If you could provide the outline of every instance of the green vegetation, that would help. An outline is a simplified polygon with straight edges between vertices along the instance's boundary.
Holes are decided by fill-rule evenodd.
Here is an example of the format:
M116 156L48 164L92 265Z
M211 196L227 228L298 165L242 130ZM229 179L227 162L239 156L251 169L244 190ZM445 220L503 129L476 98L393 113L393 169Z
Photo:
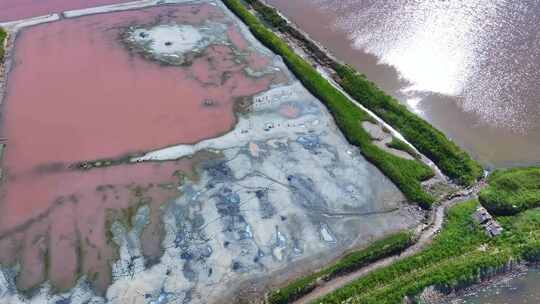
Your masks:
M404 142L394 137L391 142L387 144L388 147L399 150L403 151L414 157L418 159L420 158L420 156L414 149Z
M540 262L540 209L536 208L537 209L531 209L514 216L510 216L498 217L497 219L507 231L500 237L495 240L499 246L506 246L512 248L513 251L526 261L536 263Z
M262 15L264 20L274 27L280 30L284 30L287 26L287 21L282 18L277 12L274 8L269 7L265 5L258 0L245 0L245 2L252 6L258 13Z
M488 180L489 186L482 190L479 196L480 201L487 210L496 215L514 215L527 209L540 207L540 168L536 167L520 168L505 170L498 170L491 174Z
M425 208L429 208L434 201L433 197L423 190L420 182L433 176L433 171L426 165L417 161L403 159L382 150L373 144L368 134L361 126L361 122L370 118L366 113L350 102L348 98L335 88L307 62L299 56L283 41L261 23L257 17L250 13L244 5L238 0L222 0L227 6L248 26L253 34L265 45L277 54L281 56L289 68L310 92L325 104L334 118L338 126L351 144L358 146L365 158L376 166L398 186L408 199L419 204Z
M475 210L476 202L472 201L451 209L448 214L448 222L443 231L436 239L431 247L416 255L395 263L388 267L375 271L343 288L332 293L317 301L317 303L337 303L353 297L352 303L400 303L404 296L418 294L427 286L436 284L440 285L454 281L463 273L454 271L460 265L478 259L482 254L476 249L480 243L486 242L487 238L473 222L470 216Z
M3 63L4 59L5 52L4 47L5 39L7 38L7 34L4 29L0 28L0 63Z
M451 208L448 213L448 219L443 230L435 239L431 246L417 254L397 262L387 267L374 271L344 287L314 302L315 303L353 303L400 304L405 296L416 296L429 286L434 286L441 291L446 292L469 285L505 266L509 261L516 260L534 261L538 259L540 250L540 209L530 210L518 216L498 219L504 227L505 231L500 237L489 239L479 226L472 220L471 216L479 202L472 200Z
M368 247L364 249L347 254L335 263L317 272L305 277L295 280L284 287L271 293L268 298L268 304L282 304L291 303L308 293L314 289L318 280L329 280L341 275L347 274L363 267L375 261L401 252L413 244L412 234L408 232L401 232L375 242Z
M395 128L422 153L432 160L446 175L462 185L470 186L482 175L482 168L463 151L443 134L421 118L411 112L392 97L387 95L374 84L350 67L336 62L320 52L315 45L299 36L298 32L288 25L285 21L276 11L257 0L248 0L247 2L271 25L280 30L302 40L310 50L320 56L324 57L323 60L330 63L337 74L338 82L346 92L363 105L372 111Z
M348 94L380 117L395 128L422 153L433 161L446 175L462 185L471 185L482 176L482 168L474 161L467 154L451 141L441 132L436 129L427 122L411 112L392 97L387 95L374 84L350 67L336 63L333 67L339 77L338 82Z
M393 304L401 303L404 297L413 297L429 286L434 286L442 291L447 292L467 286L504 268L510 261L540 261L540 209L525 210L539 206L539 169L528 168L495 173L489 180L491 185L481 193L481 200L497 206L516 205L511 210L525 211L517 215L496 218L504 227L503 235L490 239L471 217L478 204L477 199L462 203L450 209L444 228L429 247L415 255L396 262L387 267L376 270L338 290L319 299L314 303L336 303ZM429 175L415 162L406 162L393 158L373 145L367 133L360 126L360 122L368 119L367 114L355 106L328 82L308 63L294 53L282 40L269 30L237 0L222 0L226 5L241 18L260 41L283 58L286 64L308 89L326 105L348 140L359 147L366 158L380 168L410 198L415 197L425 206L431 204L432 198L422 191L418 181ZM349 94L396 128L421 152L434 161L444 173L462 185L472 185L482 174L482 168L463 151L432 126L407 110L404 106L385 94L362 75L347 66L334 63L339 83ZM281 290L270 295L270 303L286 303L311 290L319 279L325 279L362 266L375 255L368 258L360 253L353 258L345 258L336 264L309 276L295 281ZM258 12L272 25L284 30L288 28L276 20L268 19L280 17L275 12L258 8ZM405 148L398 142L389 144L397 148ZM257 7L261 4L256 0L248 0Z
M510 201L519 206L520 214L511 216L500 216L496 218L504 228L503 235L489 239L473 220L471 216L479 202L475 200L463 203L452 208L448 213L448 219L442 232L435 239L431 246L416 255L397 262L385 268L377 270L330 294L316 301L316 303L340 303L345 300L349 303L400 303L405 296L416 296L427 286L434 286L444 292L469 285L505 266L510 261L522 261L536 263L540 260L540 211L530 198L537 197L540 183L540 168L522 168L496 172L489 178L490 186L480 194L489 200Z

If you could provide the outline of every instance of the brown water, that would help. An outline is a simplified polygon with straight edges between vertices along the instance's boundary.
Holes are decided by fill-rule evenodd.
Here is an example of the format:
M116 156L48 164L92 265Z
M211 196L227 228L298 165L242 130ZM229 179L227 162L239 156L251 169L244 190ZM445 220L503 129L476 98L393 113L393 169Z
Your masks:
M277 7L311 36L319 41L339 58L356 67L387 92L393 95L447 134L487 166L508 166L540 163L540 1L493 1L475 0L427 1L329 0L266 0ZM534 269L524 277L512 281L507 288L483 290L479 295L465 298L457 303L491 304L540 303L540 274Z
M386 91L405 103L469 151L476 158L488 166L508 166L540 163L540 36L540 1L429 0L425 1L329 0L268 0L313 37L327 47L339 58L355 66Z
M73 162L118 157L131 152L152 150L179 143L190 143L217 136L231 129L235 123L234 102L239 98L252 95L269 88L274 75L251 79L242 69L249 67L256 71L270 59L249 49L238 29L226 18L221 10L211 5L183 5L92 16L59 21L26 29L17 37L13 71L9 74L8 93L3 105L1 137L8 140L3 162L5 176L0 193L0 262L9 264L20 261L23 267L16 281L21 289L29 289L48 278L57 288L69 288L81 274L86 274L101 292L110 283L110 263L115 260L115 247L108 235L110 221L118 219L128 223L127 219L141 203L148 204L151 210L151 222L142 235L143 253L152 258L159 257L161 224L159 218L161 204L179 195L177 171L190 172L197 159L155 164L123 165L85 171L75 171L67 167ZM167 24L174 22L196 25L209 21L226 23L231 44L210 46L187 67L164 66L130 53L118 39L126 26L133 24L149 24L157 20ZM235 49L243 51L243 56L234 55ZM212 99L211 106L204 103Z
M52 13L59 13L68 10L80 9L103 5L121 3L134 1L132 0L2 0L0 3L0 21L9 21L44 15Z
M450 304L536 304L540 303L540 269L530 269L525 275L502 282L476 292L472 295L467 296L451 301Z

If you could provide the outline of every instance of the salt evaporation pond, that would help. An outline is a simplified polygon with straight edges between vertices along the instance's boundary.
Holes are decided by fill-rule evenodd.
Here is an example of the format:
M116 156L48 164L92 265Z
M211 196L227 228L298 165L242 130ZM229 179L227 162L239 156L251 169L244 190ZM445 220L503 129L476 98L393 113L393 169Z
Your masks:
M41 25L24 30L17 39L14 66L9 77L8 92L3 109L2 136L9 141L3 160L5 177L0 208L0 262L12 264L19 261L23 264L17 283L21 289L31 288L47 279L60 288L70 287L79 275L86 273L100 291L110 283L110 263L115 258L114 247L106 237L107 221L121 217L126 208L151 201L154 223L146 229L148 235L143 237L143 251L150 256L159 257L159 205L178 193L176 171L189 172L196 159L162 164L124 165L83 172L74 170L68 165L81 161L120 157L127 153L155 149L178 143L191 143L222 134L232 128L235 123L233 104L237 98L252 95L268 88L274 76L248 77L243 69L250 67L254 72L267 61L266 57L246 49L246 43L235 25L225 19L222 11L210 5L163 7L136 11L92 16ZM180 22L197 28L212 22L224 24L222 42L216 42L194 57L190 68L167 66L145 59L140 54L130 53L120 40L128 25L152 23L159 19L163 23ZM234 55L240 49L244 56Z
M67 10L81 9L101 5L105 5L118 3L129 2L134 0L38 0L40 1L32 0L2 0L0 3L0 21L10 21L39 16L54 13L58 13Z
M274 286L328 264L350 249L363 246L390 233L417 227L425 215L418 207L407 205L403 193L344 138L327 109L290 73L281 59L259 43L242 23L218 0L185 1L189 4L74 18L24 29L16 38L7 96L4 102L1 138L8 138L3 163L4 174L0 217L0 301L17 304L150 303L234 303L240 298L258 297Z

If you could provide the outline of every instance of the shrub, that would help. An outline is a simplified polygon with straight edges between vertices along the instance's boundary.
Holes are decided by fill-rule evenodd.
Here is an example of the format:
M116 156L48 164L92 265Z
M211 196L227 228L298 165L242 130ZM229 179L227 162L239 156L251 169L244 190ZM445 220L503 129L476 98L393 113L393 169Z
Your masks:
M523 258L527 261L532 263L536 263L540 262L540 242L539 240L535 240L527 243L521 249L521 254Z
M513 215L531 208L540 207L540 167L531 167L527 168L518 168L506 170L499 170L490 175L488 179L489 186L481 191L479 197L481 203L486 209L496 215Z
M7 34L4 29L0 28L0 63L3 63L5 54L4 45L5 39L7 38Z
M422 153L433 161L446 175L462 185L470 185L483 175L482 168L462 150L442 133L436 129L427 122L411 112L403 105L393 98L387 95L374 84L350 67L336 62L333 67L338 76L338 81L345 91L356 100L369 109L395 128Z
M270 23L270 25L280 30L287 28L287 23L278 13L275 9L267 6L257 0L245 0L248 4L252 6L259 14L261 14L264 20Z

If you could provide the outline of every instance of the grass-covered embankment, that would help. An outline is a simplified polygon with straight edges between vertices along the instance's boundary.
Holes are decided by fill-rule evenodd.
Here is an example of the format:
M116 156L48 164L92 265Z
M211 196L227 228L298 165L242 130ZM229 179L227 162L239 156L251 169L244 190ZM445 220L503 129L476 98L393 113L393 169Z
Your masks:
M388 147L399 150L403 151L414 157L418 159L422 158L421 157L413 148L401 140L396 138L393 138L391 142L387 144Z
M359 147L365 158L379 168L404 194L410 200L419 204L425 208L429 208L434 201L433 197L423 190L420 182L433 176L433 171L426 165L418 161L404 159L393 155L380 149L372 143L371 139L367 133L361 126L361 122L370 119L367 113L356 106L344 95L314 69L309 63L299 56L281 39L263 25L257 17L249 12L247 8L238 0L223 0L227 7L237 15L247 25L254 36L275 53L281 56L289 68L310 92L325 104L335 119L336 123L350 143Z
M449 210L447 221L442 231L435 239L430 247L415 255L397 262L387 267L374 271L342 288L334 291L313 303L325 303L400 304L405 296L415 296L422 292L426 287L435 286L440 290L446 292L468 286L492 274L497 270L505 267L509 261L537 261L540 256L540 210L536 209L527 211L517 216L502 218L497 218L505 228L503 235L493 239L488 238L480 227L472 220L471 215L475 210L478 204L477 199L457 205Z
M243 0L248 4L255 10L262 15L264 21L269 23L271 26L280 30L286 30L288 25L287 21L282 18L277 12L276 10L266 5L258 0Z
M349 253L344 256L334 263L308 276L297 279L291 282L284 287L270 293L267 300L269 304L282 304L291 303L313 290L316 286L318 280L329 280L341 275L347 274L363 267L380 259L400 253L413 244L413 237L411 233L407 232L401 232L377 241L373 243L367 248Z
M514 215L527 209L540 207L540 167L530 167L528 168L518 168L506 170L498 170L494 172L489 176L488 181L489 185L480 192L479 199L483 206L490 212L496 215Z
M3 63L5 54L4 44L7 37L7 32L2 28L0 28L0 64Z
M390 96L386 94L364 76L348 66L336 63L333 67L337 74L339 84L349 95L376 114L386 122L395 128L412 144L423 154L434 162L444 174L462 185L470 186L483 175L483 170L468 154L451 141L441 132L415 114L409 111L406 107Z
M410 111L393 98L387 95L374 84L350 67L337 62L324 55L318 47L304 38L303 40L310 51L323 58L324 61L329 63L338 76L336 80L345 91L356 100L395 128L422 153L433 161L441 170L446 175L461 185L469 186L482 176L482 168L454 143L443 134L427 122ZM268 24L283 32L287 32L298 39L301 34L290 26L276 11L258 0L246 0L250 5L257 11Z

